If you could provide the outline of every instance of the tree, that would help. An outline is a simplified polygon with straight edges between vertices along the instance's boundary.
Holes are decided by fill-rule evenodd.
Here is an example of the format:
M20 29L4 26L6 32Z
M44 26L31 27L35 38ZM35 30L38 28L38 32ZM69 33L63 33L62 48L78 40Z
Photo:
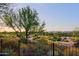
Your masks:
M20 33L21 35L21 29L24 29L25 31L25 33L26 41L27 39L30 34L30 32L34 32L45 31L43 30L45 23L41 24L39 23L39 19L38 14L36 10L32 10L29 6L25 8L19 9L18 13L16 13L12 10L9 11L11 12L5 13L5 14L3 18L4 23L8 26L10 27L16 32L17 36L18 36L18 32L16 30L17 28ZM20 38L22 35L19 36ZM36 29L36 30L35 31L35 29Z
M6 3L0 3L0 14L3 14L8 12L10 4Z
M8 13L4 13L6 14L2 17L4 18L2 19L5 24L10 27L16 32L17 36L18 36L17 30L16 30L17 28L19 32L21 30L19 25L18 16L18 15L14 13L16 12L13 12L12 8Z
M0 3L0 17L2 20L2 17L4 14L9 12L9 10L10 4L6 3Z
M9 11L9 8L10 4L6 3L0 3L0 19L2 19L2 16ZM0 23L2 29L3 24L2 20L0 20Z
M39 32L41 30L42 31L44 27L45 23L44 23L41 25L40 26L38 14L36 10L32 10L29 6L27 8L23 8L19 10L20 22L22 26L25 30L26 35L26 39L28 37L30 32Z

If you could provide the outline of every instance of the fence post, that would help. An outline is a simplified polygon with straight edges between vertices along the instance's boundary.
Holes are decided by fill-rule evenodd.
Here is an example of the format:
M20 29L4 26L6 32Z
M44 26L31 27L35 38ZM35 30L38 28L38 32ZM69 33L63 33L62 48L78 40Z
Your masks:
M0 39L1 40L0 44L1 42L1 54L2 52L2 41L4 40Z
M53 42L53 56L55 56L55 49L54 51L55 46Z
M0 41L0 45L1 49L0 55L2 56L1 52L2 54L3 50L2 52L2 45L3 39L1 37Z
M20 56L20 39L18 42L18 56Z

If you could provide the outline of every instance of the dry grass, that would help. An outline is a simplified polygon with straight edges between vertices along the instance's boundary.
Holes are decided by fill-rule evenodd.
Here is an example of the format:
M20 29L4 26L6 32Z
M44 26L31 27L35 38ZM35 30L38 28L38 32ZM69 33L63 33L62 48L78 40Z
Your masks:
M65 48L64 51L64 55L67 56L79 56L79 48L78 48L72 47L74 48Z

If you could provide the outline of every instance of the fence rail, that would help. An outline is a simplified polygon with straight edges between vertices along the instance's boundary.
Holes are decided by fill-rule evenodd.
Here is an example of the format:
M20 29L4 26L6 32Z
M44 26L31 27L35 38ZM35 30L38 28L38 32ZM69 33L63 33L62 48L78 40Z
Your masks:
M52 46L49 46L50 48L49 50L46 50L47 51L43 50L43 52L41 52L42 51L41 48L39 48L39 53L34 50L30 48L27 50L27 48L26 49L23 49L19 47L21 46L21 41L18 41L17 47L15 48L15 47L7 46L7 48L5 48L6 45L3 45L4 41L3 39L0 39L0 56L7 56L7 55L18 55L18 56L40 56L41 55L41 56L45 56L46 55L46 56L79 56L79 48L78 47L67 47L62 45L63 45L58 43L57 45L56 43L52 43ZM16 53L13 53L14 51L16 51ZM13 49L13 51L11 49ZM5 49L5 50L4 49ZM40 52L41 52L41 53ZM43 53L44 52L44 53ZM40 53L40 54L39 53Z

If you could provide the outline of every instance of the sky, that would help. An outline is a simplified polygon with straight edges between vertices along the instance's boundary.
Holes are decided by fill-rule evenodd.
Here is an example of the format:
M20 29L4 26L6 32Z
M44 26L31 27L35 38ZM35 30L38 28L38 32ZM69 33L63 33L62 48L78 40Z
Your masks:
M64 4L59 3L61 4L56 3L58 4L54 3L48 4L49 3L45 4L47 3L42 4L44 3L37 4L39 3L33 4L34 3L30 4L27 3L23 4L17 3L19 4L13 4L12 7L14 10L17 10L24 7L29 6L33 9L35 9L39 14L38 15L42 23L44 21L46 23L45 28L47 31L71 31L75 29L73 28L79 27L79 4L76 3L76 4L71 3L73 4L68 4L64 3L66 4L62 3Z

